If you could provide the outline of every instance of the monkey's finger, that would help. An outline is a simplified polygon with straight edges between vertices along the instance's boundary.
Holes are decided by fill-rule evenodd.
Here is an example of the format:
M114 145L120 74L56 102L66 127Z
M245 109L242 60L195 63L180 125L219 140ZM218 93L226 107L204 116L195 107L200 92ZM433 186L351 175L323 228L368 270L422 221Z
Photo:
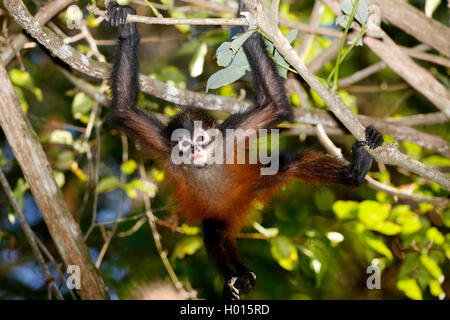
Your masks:
M378 132L374 129L372 128L368 142L369 145L373 150L374 148L375 143L374 143L378 135Z
M375 148L383 144L384 140L382 135L380 133L377 139L376 147Z
M127 17L128 13L126 9L122 9L124 10L121 10L119 19L119 23L122 25L124 25L126 22Z
M365 134L366 141L369 141L370 140L370 136L373 131L374 128L372 126L368 126L366 129Z
M111 9L110 18L110 22L111 26L116 27L118 26L117 21L118 7L114 7L112 11Z

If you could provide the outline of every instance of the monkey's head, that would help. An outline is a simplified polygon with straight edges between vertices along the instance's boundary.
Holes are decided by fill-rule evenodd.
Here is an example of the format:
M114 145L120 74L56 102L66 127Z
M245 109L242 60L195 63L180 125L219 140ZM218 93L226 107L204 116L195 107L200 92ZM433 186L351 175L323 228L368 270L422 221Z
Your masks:
M171 148L180 155L187 156L190 163L197 168L204 168L210 163L215 151L215 136L211 133L212 129L216 129L217 125L216 120L202 109L195 107L185 107L175 116L170 120L167 126L167 134L171 141Z

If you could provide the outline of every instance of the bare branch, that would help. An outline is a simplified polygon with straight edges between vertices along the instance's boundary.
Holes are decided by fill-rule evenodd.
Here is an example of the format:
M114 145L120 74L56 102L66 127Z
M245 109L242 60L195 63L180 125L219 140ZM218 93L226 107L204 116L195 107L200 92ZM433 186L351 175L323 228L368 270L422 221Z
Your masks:
M429 125L448 122L447 118L443 112L434 112L432 113L415 115L398 118L389 118L384 120L397 125L410 126L416 126Z
M240 26L249 25L245 18L222 19L220 18L164 18L152 17L133 15L127 15L127 22L134 22L148 24L175 25L221 25ZM98 16L106 17L106 11L100 9L93 5L88 5L88 10Z
M421 93L438 108L446 114L447 118L450 118L450 93L448 89L434 77L432 76L430 72L417 64L402 50L398 47L390 37L385 33L383 36L382 40L369 37L364 38L364 43L368 45L373 52L377 55L394 71L399 75L414 88Z
M299 57L300 57L304 62L309 52L314 40L314 34L308 34L303 36L303 40L298 50ZM312 12L310 17L309 24L312 27L318 27L321 14L322 14L324 8L323 3L322 3L318 0L316 0L314 4Z
M78 0L55 0L46 5L40 9L34 18L42 24L45 24L61 11L69 5L76 2ZM1 59L3 65L5 66L13 59L15 55L14 51L19 52L25 45L28 40L26 36L20 33L12 42L13 48L9 48L2 52L0 56L0 61Z
M450 29L436 20L427 17L423 12L409 4L408 2L399 0L371 0L371 2L379 6L382 13L382 18L401 29L426 44L434 48L449 57L450 57Z
M339 82L339 86L340 88L344 88L360 81L371 76L372 75L386 68L388 66L383 61L379 61L381 62L376 63L356 72L353 74L345 78L340 79Z

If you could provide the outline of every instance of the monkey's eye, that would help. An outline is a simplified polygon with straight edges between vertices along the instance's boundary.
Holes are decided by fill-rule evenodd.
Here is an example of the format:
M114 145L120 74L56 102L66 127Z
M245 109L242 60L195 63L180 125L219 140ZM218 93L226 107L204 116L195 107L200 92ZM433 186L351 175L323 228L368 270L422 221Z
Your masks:
M211 140L208 134L205 130L201 129L200 129L195 133L193 141L197 144L202 145L207 145Z
M191 140L184 136L183 136L181 137L180 137L178 142L178 146L180 150L180 151L185 152L189 150L190 150L192 142L191 141Z

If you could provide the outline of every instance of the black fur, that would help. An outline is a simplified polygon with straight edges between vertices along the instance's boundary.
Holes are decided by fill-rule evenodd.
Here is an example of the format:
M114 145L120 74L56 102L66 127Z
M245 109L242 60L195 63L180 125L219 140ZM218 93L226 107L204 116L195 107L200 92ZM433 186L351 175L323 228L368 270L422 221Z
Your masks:
M152 115L141 111L137 106L139 88L138 79L138 62L139 36L136 23L125 23L128 14L134 14L135 10L128 6L120 6L114 2L109 2L107 10L111 25L121 27L111 79L113 99L109 116L110 122L130 135L141 140L152 150L168 158L172 145L170 138L173 131L179 128L187 129L192 133L194 129L194 121L201 121L205 129L217 126L215 119L203 110L195 107L185 107L165 125ZM270 129L285 121L292 121L293 113L289 104L282 80L278 74L273 62L267 54L262 36L255 32L246 42L243 47L253 73L256 101L256 106L250 110L232 115L219 126L223 133L227 128L253 129ZM340 161L324 155L310 152L300 153L284 152L280 154L280 170L275 176L255 177L255 182L262 186L259 191L295 177L311 182L329 182L347 185L360 185L371 166L372 156L362 147L366 145L373 149L379 146L383 141L382 137L372 126L366 129L366 141L354 143L353 149L353 162L349 165L343 165ZM246 268L240 259L233 238L232 231L226 221L205 219L203 225L205 246L211 259L215 263L225 279L224 299L239 299L240 294L246 294L255 284L256 276ZM240 11L246 10L241 1ZM219 193L217 201L221 201Z

